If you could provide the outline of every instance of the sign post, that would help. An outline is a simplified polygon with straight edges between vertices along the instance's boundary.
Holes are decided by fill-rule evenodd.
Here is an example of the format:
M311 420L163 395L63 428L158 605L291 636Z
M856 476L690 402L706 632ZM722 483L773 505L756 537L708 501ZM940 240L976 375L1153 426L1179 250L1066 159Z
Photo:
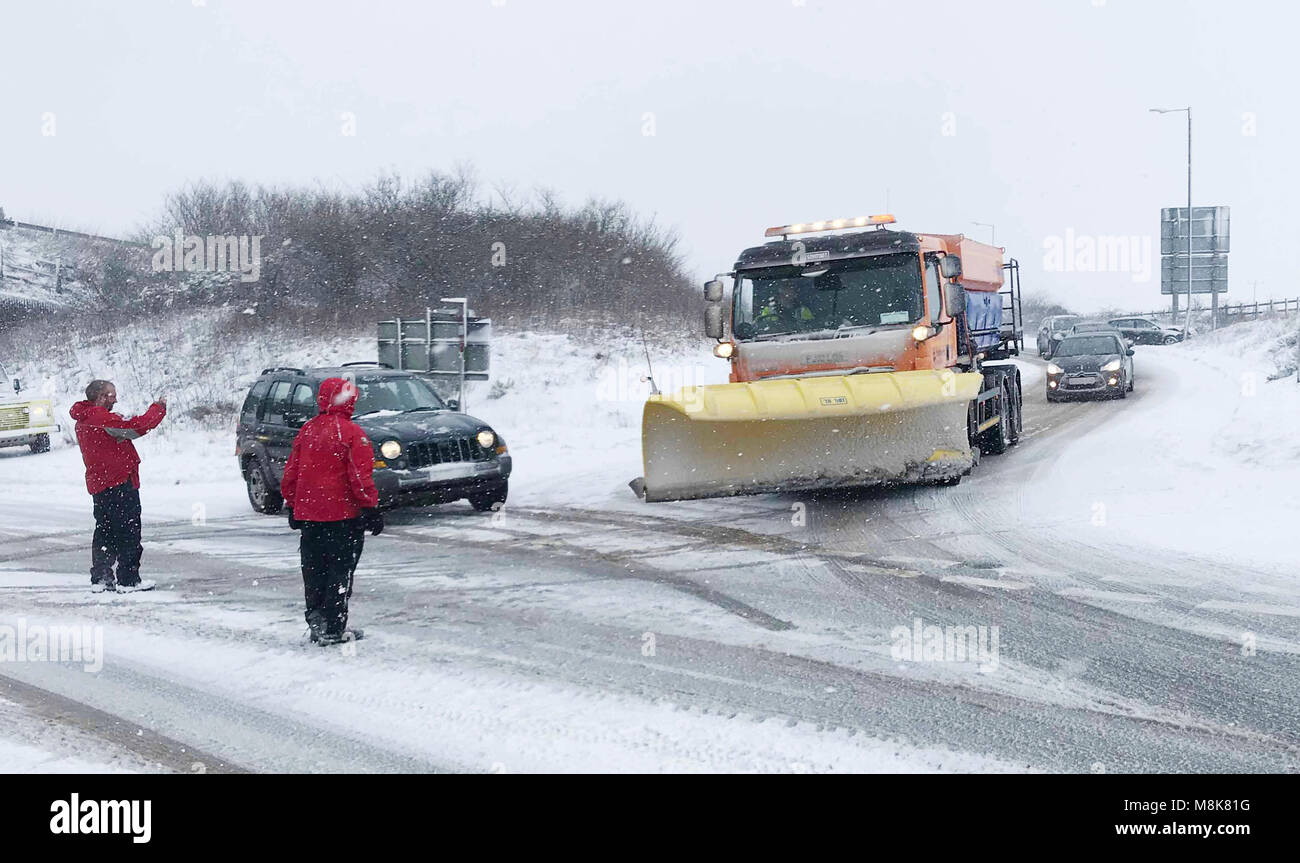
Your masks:
M1190 329L1191 294L1196 293L1211 293L1212 327L1217 327L1219 295L1228 291L1228 254L1230 247L1230 213L1227 205L1185 208L1164 208L1161 212L1161 292L1173 296L1176 305L1178 293L1186 292L1188 302L1188 324Z

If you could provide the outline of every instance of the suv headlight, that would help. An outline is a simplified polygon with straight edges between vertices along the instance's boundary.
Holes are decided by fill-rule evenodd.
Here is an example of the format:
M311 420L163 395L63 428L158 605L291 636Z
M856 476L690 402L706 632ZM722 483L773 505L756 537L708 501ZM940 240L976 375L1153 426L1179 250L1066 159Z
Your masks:
M1115 372L1120 370L1122 364L1120 359L1116 359L1100 367L1102 371L1109 372Z
M476 435L476 439L481 448L486 450L491 448L496 441L496 436L491 430L482 430Z
M386 459L396 459L402 454L402 446L400 442L396 440L387 440L380 445L380 454Z

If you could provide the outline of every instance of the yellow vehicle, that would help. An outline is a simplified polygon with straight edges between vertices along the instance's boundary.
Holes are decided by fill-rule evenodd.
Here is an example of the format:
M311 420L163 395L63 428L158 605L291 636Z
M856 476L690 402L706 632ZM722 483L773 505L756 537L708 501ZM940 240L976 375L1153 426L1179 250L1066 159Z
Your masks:
M976 464L981 453L1001 453L1019 440L1021 428L1021 379L1012 359L1022 348L1018 263L1004 260L1004 250L956 235L887 230L894 217L884 215L780 226L767 230L771 242L744 250L727 276L733 280L730 337L725 336L724 284L718 277L705 284L706 334L718 341L713 353L731 363L730 383L687 388L675 394L652 394L643 411L644 477L633 481L632 489L650 502L749 494L926 482L954 485Z
M51 402L47 399L28 399L21 396L24 387L18 378L11 378L14 397L0 397L0 447L28 445L33 453L41 453L50 451L50 435L60 431L60 427L55 420ZM8 372L3 375L8 379Z

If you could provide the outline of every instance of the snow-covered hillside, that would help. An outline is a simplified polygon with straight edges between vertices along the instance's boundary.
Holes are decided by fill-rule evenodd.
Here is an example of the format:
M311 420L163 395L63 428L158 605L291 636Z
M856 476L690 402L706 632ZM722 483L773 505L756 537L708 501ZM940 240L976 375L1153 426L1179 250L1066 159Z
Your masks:
M0 230L0 305L17 305L26 308L59 308L80 305L87 297L88 288L78 267L85 262L94 244L72 236L14 227Z

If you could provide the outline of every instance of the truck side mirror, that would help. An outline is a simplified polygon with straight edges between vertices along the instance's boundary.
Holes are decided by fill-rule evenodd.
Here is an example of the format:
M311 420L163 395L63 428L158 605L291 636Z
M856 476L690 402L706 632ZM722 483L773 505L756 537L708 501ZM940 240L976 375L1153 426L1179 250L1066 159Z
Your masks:
M21 379L15 377L12 381L13 389L16 394L20 393L23 389Z
M950 317L954 317L965 313L965 294L963 286L959 283L954 282L950 282L945 286L946 294L946 301L948 312Z
M710 303L705 309L705 333L707 337L717 339L723 338L724 327L723 318L723 309L720 303Z
M713 303L723 301L724 285L721 280L713 279L704 283L704 296L706 301Z
M955 255L949 254L942 257L940 263L942 275L946 278L951 279L959 278L962 274L961 259Z

